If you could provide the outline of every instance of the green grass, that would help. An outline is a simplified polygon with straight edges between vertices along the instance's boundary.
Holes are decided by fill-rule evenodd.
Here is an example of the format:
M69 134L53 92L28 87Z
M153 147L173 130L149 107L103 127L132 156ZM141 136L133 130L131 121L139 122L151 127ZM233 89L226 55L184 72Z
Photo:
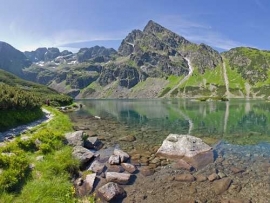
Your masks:
M176 86L177 86L178 83L182 80L184 76L180 76L170 75L167 80L169 81L169 82L160 94L159 97L161 97L168 93L170 90Z
M226 69L227 75L229 82L229 89L241 89L239 90L244 91L245 89L245 84L246 82L244 78L242 78L241 74L238 73L236 69L232 69L229 65L228 61L226 59L225 61L226 65Z
M63 202L76 202L76 198L74 196L74 189L71 182L71 176L79 171L79 165L78 161L73 159L71 155L72 148L63 144L63 139L66 132L72 131L72 125L67 115L64 114L51 107L47 107L45 108L54 114L53 120L48 123L44 123L24 135L28 137L28 139L24 139L16 138L14 142L6 143L6 145L0 148L0 168L4 171L0 175L0 202L20 203L23 202L42 202L46 203ZM44 156L44 161L37 161L36 157L40 155ZM35 167L31 172L28 166L31 162ZM36 145L34 141L37 140L41 141L41 145ZM3 155L1 153L14 153L11 156Z

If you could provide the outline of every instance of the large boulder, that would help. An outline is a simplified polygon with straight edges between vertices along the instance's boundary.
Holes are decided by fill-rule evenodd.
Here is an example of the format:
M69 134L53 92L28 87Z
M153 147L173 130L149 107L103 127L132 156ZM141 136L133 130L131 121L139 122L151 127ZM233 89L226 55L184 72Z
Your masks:
M106 184L105 185L98 189L98 193L107 201L112 201L112 200L124 198L126 195L126 193L124 189L116 183L110 182Z
M114 182L120 184L127 184L129 182L130 178L130 174L124 173L111 172L107 172L106 175L106 180L109 182Z
M87 149L81 146L75 146L73 149L72 155L75 159L79 160L81 165L83 165L87 163L94 157L94 153Z
M212 148L208 145L204 143L201 139L190 135L186 135L170 134L163 142L161 147L157 150L157 155L163 156L169 158L178 158L189 157L193 157L199 154L210 151Z
M83 146L84 144L83 135L84 137L84 132L82 131L77 131L73 132L70 132L65 134L65 140L68 145L73 146Z

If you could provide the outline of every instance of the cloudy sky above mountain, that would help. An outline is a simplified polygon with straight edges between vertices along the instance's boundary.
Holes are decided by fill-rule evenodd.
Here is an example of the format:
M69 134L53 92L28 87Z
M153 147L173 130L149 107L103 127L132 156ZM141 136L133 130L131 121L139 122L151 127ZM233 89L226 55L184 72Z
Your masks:
M34 50L39 47L61 47L61 49L67 48L74 51L81 47L90 47L96 45L101 45L117 49L120 44L122 39L133 29L142 29L150 19L196 43L205 43L215 48L220 51L229 49L238 46L248 46L270 50L270 0L228 0L224 1L210 0L159 0L155 1L139 0L76 0L25 0L21 1L17 0L0 0L0 41L5 41L21 51L30 50Z

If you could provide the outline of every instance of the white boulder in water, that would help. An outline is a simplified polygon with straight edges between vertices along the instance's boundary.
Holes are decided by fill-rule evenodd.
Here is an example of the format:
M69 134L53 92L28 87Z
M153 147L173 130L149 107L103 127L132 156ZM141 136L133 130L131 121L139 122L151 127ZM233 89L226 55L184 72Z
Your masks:
M194 157L199 154L210 151L212 148L201 140L201 139L190 135L186 135L170 134L163 142L161 147L158 149L157 154L158 155L170 158L179 158L190 157Z

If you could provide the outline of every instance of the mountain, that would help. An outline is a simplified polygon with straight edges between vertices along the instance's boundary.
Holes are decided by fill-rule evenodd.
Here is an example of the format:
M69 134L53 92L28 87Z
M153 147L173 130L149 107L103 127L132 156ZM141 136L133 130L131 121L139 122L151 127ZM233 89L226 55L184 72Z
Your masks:
M24 54L7 43L3 42L0 41L0 68L7 71L15 74L19 76L22 76L23 74L22 69L31 65L31 63Z
M235 48L220 54L216 50L205 44L196 44L150 20L142 31L137 29L130 32L122 41L118 51L98 46L87 48L81 48L78 53L72 53L66 50L61 53L58 48L40 48L31 52L24 52L25 55L32 64L30 67L26 66L20 66L18 70L23 71L23 78L46 85L56 90L77 98L146 98L169 97L264 97L270 96L269 84L269 66L270 52L252 48L242 47Z

